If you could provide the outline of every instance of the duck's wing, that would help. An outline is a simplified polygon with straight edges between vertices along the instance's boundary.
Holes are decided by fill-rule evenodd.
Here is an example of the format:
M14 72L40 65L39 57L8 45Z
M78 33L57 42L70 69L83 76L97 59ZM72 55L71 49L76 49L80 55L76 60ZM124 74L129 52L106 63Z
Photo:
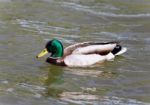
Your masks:
M90 42L76 43L78 44L71 45L64 49L64 56L66 56L72 54L98 54L105 55L107 54L115 48L115 46L120 42L114 41L112 42L103 43L95 42Z
M75 49L83 47L88 46L90 42L84 42L80 43L77 43L69 46L64 49L64 56L66 56L72 54L72 53Z
M72 67L84 67L93 65L97 63L101 63L105 61L107 58L106 56L102 56L97 54L90 54L86 55L80 54L71 54L73 55L69 55L65 57L64 62L67 66Z

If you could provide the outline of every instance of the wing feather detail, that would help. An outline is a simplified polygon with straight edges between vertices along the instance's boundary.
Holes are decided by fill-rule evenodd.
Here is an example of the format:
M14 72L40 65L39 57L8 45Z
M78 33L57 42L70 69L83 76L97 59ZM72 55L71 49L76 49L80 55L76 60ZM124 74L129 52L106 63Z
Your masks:
M69 55L73 53L74 54L98 54L105 55L107 54L114 49L114 48L119 42L114 41L114 42L101 43L95 42L87 42L79 43L69 46L68 47L64 49L64 56L65 56Z

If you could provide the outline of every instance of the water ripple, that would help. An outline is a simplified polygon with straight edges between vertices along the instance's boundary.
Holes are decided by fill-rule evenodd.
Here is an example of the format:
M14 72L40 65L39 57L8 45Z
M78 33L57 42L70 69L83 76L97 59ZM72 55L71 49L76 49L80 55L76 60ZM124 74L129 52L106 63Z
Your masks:
M103 71L89 70L70 70L65 72L67 72L67 73L80 76L85 76L96 77L100 76L103 72Z
M16 85L19 85L17 86L28 91L32 93L35 98L41 98L42 96L40 92L43 92L46 88L36 85L32 85L25 83L20 83Z
M87 12L95 15L109 17L119 18L117 17L122 18L146 18L150 17L150 13L146 13L136 14L118 14L106 12L98 12L91 9L90 7L81 5L76 3L63 2L62 5L62 6L73 9L80 11Z
M42 91L46 89L45 88L40 86L27 84L25 83L19 83L18 85L22 87L22 88L26 88L30 90L35 90L33 91L37 90L40 91L38 90Z
M64 93L60 94L61 100L67 102L80 105L86 104L99 105L99 104L110 105L110 104L113 105L149 105L148 103L144 103L136 100L134 99L129 99L121 98L113 96L112 97L104 96L103 97L101 96L91 94L87 93L79 92L62 92Z
M79 31L79 28L78 27L72 28L67 28L55 26L51 26L47 24L49 23L37 21L25 20L18 19L16 20L17 24L18 24L22 27L26 29L27 30L40 33L40 34L44 34L42 33L46 34L50 34L50 32L54 32L52 33L59 32L75 32ZM14 24L16 24L15 21Z
M12 0L0 0L1 3L8 3L12 2Z
M115 33L107 32L101 32L99 33L91 33L95 35L101 35L108 36L111 37L109 36L116 38L119 36Z

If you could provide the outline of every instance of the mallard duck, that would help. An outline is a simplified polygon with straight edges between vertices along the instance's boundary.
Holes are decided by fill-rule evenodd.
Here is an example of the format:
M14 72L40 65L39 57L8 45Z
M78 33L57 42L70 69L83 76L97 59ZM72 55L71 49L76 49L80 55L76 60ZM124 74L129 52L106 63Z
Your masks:
M45 48L42 52L37 55L37 58L39 58L47 54L48 53L50 53L50 56L48 57L46 61L49 63L63 66L76 67L84 67L93 65L99 63L103 63L101 62L112 60L115 56L123 54L125 51L126 53L127 48L123 47L118 43L120 42L109 42L105 43L93 42L85 42L74 44L69 46L64 49L63 45L62 44L59 40L55 39L53 39L46 44Z

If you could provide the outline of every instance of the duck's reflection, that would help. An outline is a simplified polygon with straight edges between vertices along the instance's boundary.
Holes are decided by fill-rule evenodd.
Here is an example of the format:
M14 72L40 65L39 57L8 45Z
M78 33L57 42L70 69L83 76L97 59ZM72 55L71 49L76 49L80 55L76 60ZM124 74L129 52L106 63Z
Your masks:
M47 88L45 92L45 96L48 97L56 97L54 98L59 97L59 93L60 95L63 91L63 88L62 90L61 85L64 83L63 78L63 70L61 66L51 66L49 70L47 79L45 80L45 84Z

